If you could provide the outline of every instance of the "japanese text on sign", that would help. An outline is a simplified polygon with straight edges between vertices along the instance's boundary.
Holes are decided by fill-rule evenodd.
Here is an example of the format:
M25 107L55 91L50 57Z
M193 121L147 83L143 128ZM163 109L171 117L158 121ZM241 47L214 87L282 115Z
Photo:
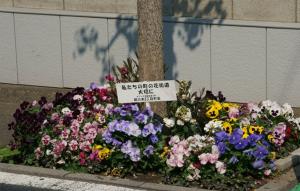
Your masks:
M120 83L116 85L118 98L118 102L121 103L147 102L168 101L172 101L177 99L176 94L175 81L173 80L169 80L165 81L150 81L142 82L124 83Z

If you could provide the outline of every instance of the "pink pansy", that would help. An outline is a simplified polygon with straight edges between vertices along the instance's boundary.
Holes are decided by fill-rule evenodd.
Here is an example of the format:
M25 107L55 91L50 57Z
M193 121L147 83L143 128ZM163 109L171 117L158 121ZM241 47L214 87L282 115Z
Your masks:
M67 142L65 141L59 141L61 142L56 142L53 149L53 154L55 158L57 158L61 156L62 152L65 148L67 144Z
M88 132L85 137L86 141L87 140L95 139L97 135L97 130L94 128L90 128L88 131Z
M59 114L57 113L53 113L51 116L51 120L58 122L60 118Z
M35 100L34 100L31 105L33 106L37 105L38 102Z
M172 146L175 144L179 143L180 141L179 136L176 135L172 137L171 138L169 142L169 145Z
M171 154L169 158L167 160L167 164L172 167L183 167L184 164L183 155L177 155Z
M51 138L49 135L44 135L42 138L42 144L45 145L49 145Z
M85 134L84 133L80 131L79 134L79 141L82 141L80 142L85 141Z
M70 131L69 129L65 129L61 132L61 136L63 139L67 139L69 137Z
M79 135L79 131L72 131L71 136L72 138L77 139Z
M83 131L86 133L87 133L89 129L93 127L91 123L90 122L86 123L83 127Z
M224 163L220 161L217 161L216 164L217 172L221 174L224 174L226 171L226 167Z
M44 104L42 108L46 110L51 110L53 107L53 103L47 103L45 104Z
M206 153L202 153L202 154L198 156L198 160L199 159L201 164L204 165L208 163L209 162L210 154Z
M36 159L38 159L44 155L44 153L39 146L38 148L36 148L34 152L35 154Z
M72 140L71 142L70 140L69 147L71 151L76 151L78 148L78 142L76 140Z
M232 118L230 119L235 118L239 117L239 110L238 109L234 107L230 107L229 109L229 113L228 114L229 118Z
M79 144L81 145L79 146L82 151L84 151L89 152L91 149L91 143L89 141L85 141Z
M264 175L267 176L269 176L271 174L271 170L269 169L268 169L264 171Z
M209 162L212 164L216 163L218 161L219 155L217 154L209 154L208 157Z
M81 124L83 121L85 117L83 113L80 113L77 117L77 121Z
M80 124L79 124L78 120L73 120L70 127L72 131L79 131Z
M274 138L274 143L278 146L282 145L284 143L284 139L286 135L285 133L286 129L286 124L284 123L280 123L276 126L275 126L272 134Z

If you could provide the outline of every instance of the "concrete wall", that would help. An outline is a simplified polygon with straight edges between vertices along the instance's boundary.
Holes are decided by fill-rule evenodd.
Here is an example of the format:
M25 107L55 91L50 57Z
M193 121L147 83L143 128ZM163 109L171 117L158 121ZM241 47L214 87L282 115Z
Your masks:
M300 0L163 0L164 8L164 15L167 16L188 17L207 18L217 18L241 20L266 21L287 22L300 22ZM99 12L106 13L129 14L136 14L137 10L136 0L0 0L0 7L30 8L37 9L44 9L78 11Z
M273 99L281 103L288 102L295 106L300 107L300 74L300 24L241 21L225 20L173 19L169 17L164 17L164 28L165 62L167 66L166 79L178 79L193 80L193 90L199 90L202 86L215 92L222 90L229 100L238 101L258 101L264 99ZM0 12L0 82L5 83L57 87L71 87L80 86L87 87L91 81L103 83L104 78L110 71L111 66L119 64L129 56L134 56L137 45L137 23L135 17L120 17L115 14L76 14L64 11L57 12L38 12L14 10L10 12Z

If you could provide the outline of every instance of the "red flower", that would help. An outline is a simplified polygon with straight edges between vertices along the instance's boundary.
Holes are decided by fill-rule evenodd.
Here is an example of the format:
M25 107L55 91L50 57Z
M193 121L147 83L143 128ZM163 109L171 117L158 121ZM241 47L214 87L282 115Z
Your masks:
M286 134L285 138L288 139L290 138L292 131L291 127L288 126L286 129L285 134Z
M126 67L122 67L120 70L120 73L123 75L127 75L128 73L128 69Z
M113 82L114 81L114 77L113 76L109 74L110 75L105 76L105 79L109 82Z
M193 166L198 169L200 169L201 165L200 161L196 161L198 162L193 163Z

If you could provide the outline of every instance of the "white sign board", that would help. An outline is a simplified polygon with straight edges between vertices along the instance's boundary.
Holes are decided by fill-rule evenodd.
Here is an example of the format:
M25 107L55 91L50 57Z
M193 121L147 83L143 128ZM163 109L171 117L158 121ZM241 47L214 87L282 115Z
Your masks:
M175 81L173 80L168 80L164 81L147 81L143 82L121 83L117 83L116 86L118 98L118 102L121 103L127 103L148 102L169 101L177 100L176 93Z

